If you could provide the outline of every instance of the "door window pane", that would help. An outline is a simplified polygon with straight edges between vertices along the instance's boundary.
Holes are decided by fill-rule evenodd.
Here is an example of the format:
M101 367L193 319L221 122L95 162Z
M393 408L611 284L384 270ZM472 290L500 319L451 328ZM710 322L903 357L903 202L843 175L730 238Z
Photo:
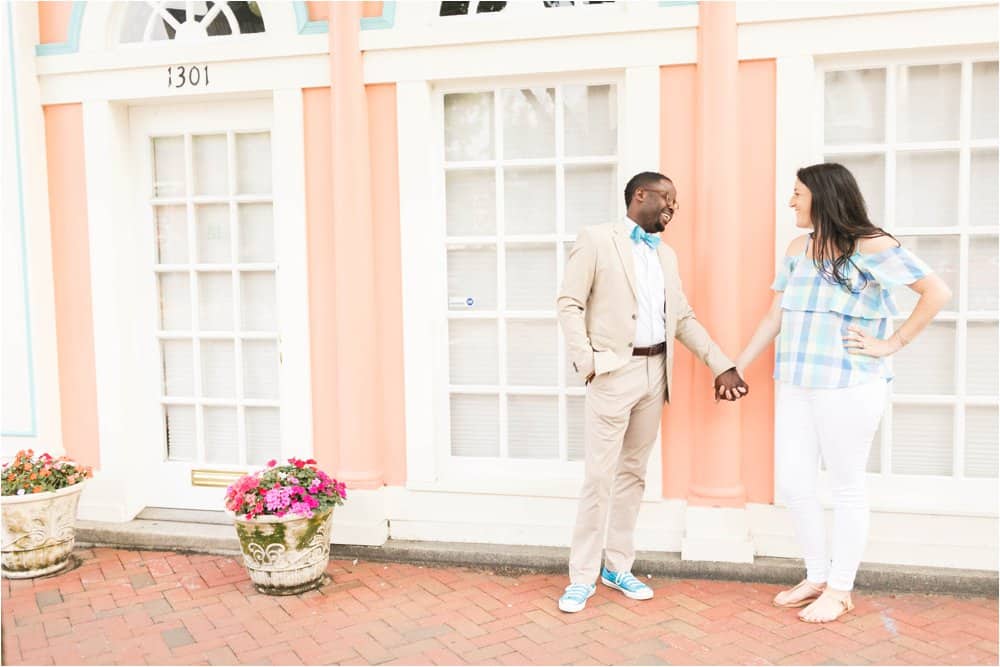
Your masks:
M242 329L248 331L275 331L278 327L276 307L277 306L275 276L273 272L240 272L241 282Z
M504 171L504 214L506 234L531 234L554 233L556 229L556 178L554 168L509 168Z
M965 476L976 478L996 478L998 474L998 433L1000 429L998 422L998 411L996 407L974 406L968 406L966 412Z
M995 226L1000 225L1000 208L998 204L998 149L987 149L985 150L972 150L971 155L970 210L970 221L973 226Z
M160 206L154 208L154 215L156 223L157 262L161 264L173 264L186 263L188 254L187 219L186 207L182 206Z
M511 458L552 459L558 457L558 398L554 396L533 396L511 395L508 399L508 410L510 421L509 436L509 454Z
M194 375L193 346L191 340L165 340L161 342L164 384L163 389L164 395L174 397L194 397Z
M538 386L554 386L558 384L557 369L557 346L559 341L556 321L515 320L507 322L507 385Z
M448 325L449 333L449 348L450 382L454 384L483 385L494 385L499 383L497 356L497 324L495 320L451 320Z
M898 74L898 86L897 133L900 141L937 141L958 139L961 74L961 66L956 64L901 67Z
M893 409L893 437L892 472L896 474L913 475L929 475L952 476L953 408L950 406L906 405L895 405Z
M196 455L195 427L195 410L194 406L174 405L165 405L164 410L164 426L165 430L168 460L181 461L193 461Z
M247 447L247 464L253 466L264 466L268 460L280 458L281 452L280 423L280 416L278 408L260 407L246 407L245 412L245 423Z
M237 192L241 194L267 194L271 193L272 167L270 137L268 132L262 133L236 134Z
M211 407L207 406L203 408L205 455L206 462L220 464L234 464L239 462L239 446L236 408L226 407Z
M160 137L152 139L153 155L153 169L154 177L153 192L155 197L179 197L185 194L185 153L183 137Z
M160 302L159 306L160 314L160 327L165 330L191 330L191 311L189 277L188 273L171 272L169 273L160 273L158 277Z
M972 107L972 139L978 139L998 138L998 64L996 60L991 62L979 62L973 64Z
M221 398L230 399L235 398L235 350L233 341L201 340L202 395L211 398Z
M461 93L444 95L445 133L446 140L445 151L446 160L451 161L476 160L486 160L494 158L494 128L493 97L492 93Z
M969 322L967 336L967 394L975 396L993 396L997 395L1000 382L1000 365L998 365L998 356L1000 356L1000 331L996 322Z
M456 456L495 457L499 455L499 404L497 395L452 395L450 402L451 426L451 442L452 454Z
M1000 292L997 287L1000 283L1000 271L998 271L998 254L1000 254L1000 239L996 236L978 236L969 238L968 299L968 309L973 310L984 310L995 311L1000 310Z
M229 263L231 259L229 205L201 205L195 207L197 237L198 259L199 263Z
M879 143L885 139L885 69L874 69L826 72L825 80L824 136L828 144Z
M245 340L242 344L243 368L244 397L254 399L277 399L279 395L278 387L279 361L278 346L276 342L271 340Z
M193 177L196 195L206 195L219 196L228 194L228 169L227 140L225 135L202 135L192 137Z
M899 241L929 265L932 270L940 276L952 291L953 296L949 302L944 306L944 310L957 309L959 286L959 268L960 264L959 247L959 236L926 236L898 237ZM919 296L907 286L898 286L893 293L897 304L901 311L906 312L911 311Z
M617 154L618 112L615 87L608 84L603 85L572 85L563 87L563 95L565 107L565 148L567 156L609 156Z
M239 234L239 261L248 263L255 262L274 262L274 234L272 205L268 203L262 204L242 204L238 206Z
M199 314L200 330L205 331L233 331L233 308L232 275L228 272L198 272L199 300Z
M461 247L448 250L448 282L449 308L456 309L492 310L496 308L496 250L492 247Z
M617 217L617 208L618 195L615 180L615 167L608 165L591 166L567 166L565 172L566 226L567 232L574 233L585 226L615 221Z
M528 88L526 89L506 89L501 92L501 102L503 107L504 159L552 157L555 153L555 93L553 88Z
M956 331L954 323L948 322L932 322L908 345L893 356L894 392L901 394L950 394L955 392L955 369Z
M494 235L496 231L496 198L495 173L493 169L486 170L469 170L449 171L446 176L446 208L447 234L453 236L478 235Z
M959 156L957 152L902 152L897 155L897 168L896 225L900 227L945 226L956 226L958 222L958 192Z
M542 246L518 245L507 246L506 255L507 289L506 294L508 310L535 310L554 311L557 293L556 262L556 244L549 244Z

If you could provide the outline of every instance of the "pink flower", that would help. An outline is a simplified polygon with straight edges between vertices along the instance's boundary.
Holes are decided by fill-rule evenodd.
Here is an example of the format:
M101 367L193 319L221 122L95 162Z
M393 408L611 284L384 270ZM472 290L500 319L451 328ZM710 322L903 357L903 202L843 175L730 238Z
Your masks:
M270 459L265 465L269 468L274 467L277 463L275 459Z

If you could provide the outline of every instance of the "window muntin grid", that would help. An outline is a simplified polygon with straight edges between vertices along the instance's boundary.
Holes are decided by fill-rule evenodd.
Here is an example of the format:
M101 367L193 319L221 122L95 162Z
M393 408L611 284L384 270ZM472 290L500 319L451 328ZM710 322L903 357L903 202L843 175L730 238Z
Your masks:
M153 269L156 275L158 318L156 335L160 352L162 413L164 421L164 459L214 464L258 465L280 454L279 364L275 250L271 172L270 132L265 131L190 133L151 137L150 144L153 180L150 201L154 228Z
M568 366L556 319L555 297L569 250L580 226L616 220L619 210L617 189L620 133L616 82L590 82L452 92L442 95L448 313L450 456L561 461L581 461L584 388Z
M890 475L931 475L959 478L997 476L998 370L998 292L997 259L1000 252L1000 222L997 211L997 60L963 59L941 62L895 62L860 68L832 68L822 71L824 159L843 163L855 174L868 203L873 222L887 229L935 268L956 295L914 343L895 356L891 400L869 458L868 472ZM904 318L917 299L905 286L895 293Z

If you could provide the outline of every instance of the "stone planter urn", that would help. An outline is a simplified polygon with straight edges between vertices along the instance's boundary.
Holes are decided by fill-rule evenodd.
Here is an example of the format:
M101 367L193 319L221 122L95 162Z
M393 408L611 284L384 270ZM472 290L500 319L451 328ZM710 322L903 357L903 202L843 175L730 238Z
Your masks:
M57 572L69 565L75 537L74 526L80 494L86 482L81 482L58 490L2 497L2 576L12 579L36 577Z
M234 521L241 547L244 564L257 591L269 595L292 595L317 588L323 581L329 558L332 507L322 512L317 512L311 517L289 514L284 516L262 515L249 519L239 514L234 515Z

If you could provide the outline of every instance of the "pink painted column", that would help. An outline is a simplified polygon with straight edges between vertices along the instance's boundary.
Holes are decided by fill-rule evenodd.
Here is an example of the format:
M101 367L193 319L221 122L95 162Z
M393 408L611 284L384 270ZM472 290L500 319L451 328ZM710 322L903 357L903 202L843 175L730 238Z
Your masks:
M94 338L87 210L83 115L82 104L64 104L43 107L48 188L49 217L52 243L52 257L63 446L67 455L96 469L101 467L100 455Z
M696 287L692 285L698 315L723 350L733 358L741 346L741 265L740 110L736 15L735 2L700 2L699 9L696 133L698 149L695 160L695 194L699 220L694 237ZM687 500L691 505L741 507L745 502L745 490L742 480L742 454L739 403L722 402L715 404L711 396L711 374L699 363L695 376L694 423L699 425L693 456L692 478Z
M330 5L329 43L331 58L331 95L332 209L333 304L335 315L333 342L336 372L336 403L328 408L337 412L336 431L339 451L337 477L353 488L377 488L383 484L382 459L379 451L377 422L380 418L377 387L379 363L375 277L375 241L371 208L372 188L367 103L362 71L362 53L358 44L362 6L361 2L335 2Z

